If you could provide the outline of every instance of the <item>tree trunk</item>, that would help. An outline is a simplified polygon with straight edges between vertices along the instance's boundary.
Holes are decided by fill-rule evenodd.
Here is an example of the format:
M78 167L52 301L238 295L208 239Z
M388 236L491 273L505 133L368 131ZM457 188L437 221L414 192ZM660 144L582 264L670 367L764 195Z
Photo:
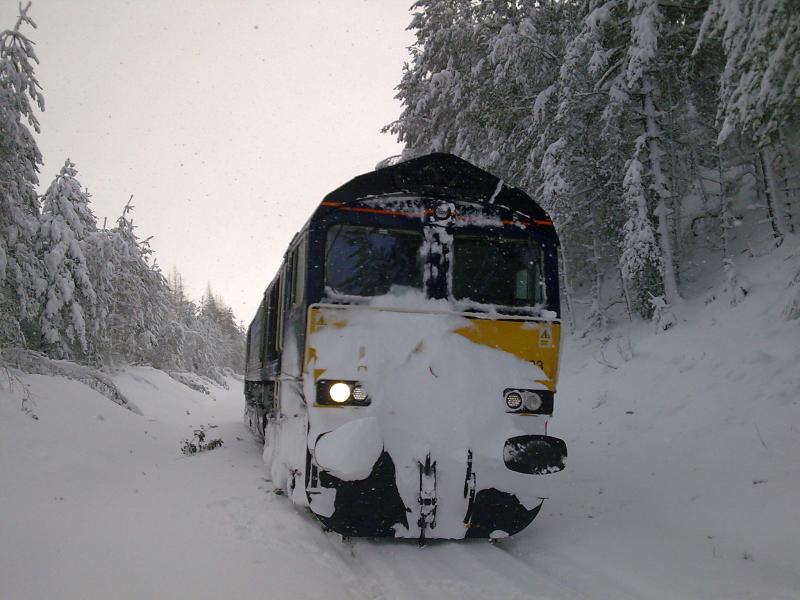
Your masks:
M622 272L622 270L618 265L617 269L620 279L622 287L623 297L625 301L627 313L629 318L629 321L633 322L633 317L632 306L626 280Z
M588 333L593 328L600 330L606 329L607 319L603 308L602 295L602 286L603 282L601 266L601 252L599 236L599 229L597 225L596 203L592 202L589 207L589 219L588 223L592 238L592 260L594 271L594 279L591 293L592 299L592 304L589 313L589 321L584 333Z
M764 192L769 221L772 227L774 236L778 245L783 242L786 232L783 217L782 207L777 194L777 185L769 151L765 148L757 152L756 160L758 173L761 185Z
M719 179L720 213L721 239L723 265L725 259L729 258L729 240L728 236L729 230L732 224L731 219L728 200L726 190L721 152L721 148L717 145L716 150L717 166Z
M572 294L569 282L568 273L566 254L565 248L562 242L558 252L560 257L562 266L561 271L562 276L561 280L564 292L564 302L566 306L566 311L568 316L567 321L571 333L574 333L575 329L575 320L572 299Z
M658 217L658 223L659 243L661 251L663 264L663 278L665 297L666 301L671 304L680 300L677 283L668 217L671 211L667 206L667 201L669 193L661 162L662 153L659 142L661 135L656 116L656 109L653 98L654 85L651 78L648 78L643 97L650 164L653 180L653 186L658 199L656 208L653 213Z
M673 237L672 241L674 245L676 259L675 268L675 274L676 280L679 285L681 277L681 263L680 258L682 255L680 231L682 219L682 208L680 200L682 196L683 192L682 186L679 186L676 170L677 158L675 147L675 134L677 127L674 116L674 109L677 104L674 99L672 92L672 87L668 82L668 96L669 108L668 112L669 124L668 139L669 157L670 187L673 202L671 207L674 211L673 227L672 230ZM700 165L696 162L695 167L699 169Z
M790 233L795 233L795 225L794 221L796 212L800 207L800 151L797 146L800 141L800 137L796 136L794 140L787 137L782 129L780 135L780 139L783 150L783 176L786 213L785 212L787 228Z

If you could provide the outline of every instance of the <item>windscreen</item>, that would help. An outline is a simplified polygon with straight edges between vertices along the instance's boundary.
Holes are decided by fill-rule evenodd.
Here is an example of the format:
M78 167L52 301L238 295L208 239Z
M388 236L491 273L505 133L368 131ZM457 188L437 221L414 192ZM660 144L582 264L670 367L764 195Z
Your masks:
M423 261L420 252L422 244L422 233L406 230L373 228L357 226L337 225L328 229L325 260L325 284L336 293L359 296L376 296L388 293L393 286L422 288Z
M531 306L545 302L544 283L542 268L542 249L535 241L527 240L462 236L456 235L454 241L452 293L456 299L472 301L478 303L505 306Z

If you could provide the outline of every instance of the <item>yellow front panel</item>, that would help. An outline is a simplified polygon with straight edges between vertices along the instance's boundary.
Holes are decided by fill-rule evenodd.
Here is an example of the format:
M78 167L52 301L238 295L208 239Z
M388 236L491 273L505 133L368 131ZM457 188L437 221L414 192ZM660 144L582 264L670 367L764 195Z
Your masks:
M555 392L557 380L560 337L560 323L548 321L499 319L495 320L482 318L467 317L470 324L454 331L456 333L477 344L484 345L511 354L540 368L547 377L539 382L551 391ZM307 343L314 333L327 327L343 328L347 326L347 311L345 307L336 307L340 313L334 317L332 310L324 311L317 307L310 307L309 314ZM306 366L317 357L316 349L309 343L306 348L305 359ZM324 369L314 369L314 380L318 380L324 374Z
M533 363L545 373L547 380L539 381L551 391L555 391L557 381L560 334L560 324L548 321L529 321L495 320L471 318L470 326L456 330L457 333L476 343L510 353L525 361Z

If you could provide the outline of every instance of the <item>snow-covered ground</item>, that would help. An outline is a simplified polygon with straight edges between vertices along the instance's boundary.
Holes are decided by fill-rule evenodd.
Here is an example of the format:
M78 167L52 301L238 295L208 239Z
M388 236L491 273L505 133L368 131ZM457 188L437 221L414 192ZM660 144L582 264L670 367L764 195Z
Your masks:
M144 415L132 413L76 381L40 375L22 375L12 386L0 371L0 596L1 600L116 598L476 598L629 599L800 599L800 321L782 321L780 311L787 299L785 285L796 263L790 245L745 266L753 288L743 303L733 308L720 288L701 293L675 310L678 323L656 336L648 323L616 328L606 342L568 337L551 433L566 438L570 454L566 471L548 478L550 499L530 529L495 546L485 542L437 542L420 549L414 542L358 540L343 542L271 489L260 449L241 423L242 385L231 378L229 391L215 386L210 396L194 391L157 370L131 367L113 376L114 383ZM224 439L222 448L188 457L180 453L180 445L202 424L210 437ZM38 419L20 409L24 382L31 397L24 404Z

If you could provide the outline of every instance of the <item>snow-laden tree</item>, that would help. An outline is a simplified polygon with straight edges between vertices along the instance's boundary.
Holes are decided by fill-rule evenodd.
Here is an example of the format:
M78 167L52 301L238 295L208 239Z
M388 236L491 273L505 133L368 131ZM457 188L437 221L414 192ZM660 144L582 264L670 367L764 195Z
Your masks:
M490 83L495 93L489 100L494 118L489 135L482 136L490 145L484 153L490 157L478 163L500 174L505 178L530 191L537 189L542 183L542 177L538 167L550 145L562 137L562 133L553 121L551 112L555 104L556 86L567 43L573 32L577 4L573 2L525 2L517 3L517 12L501 11L492 3L481 4L483 12L478 14L479 22L489 21L492 10L496 12L494 29L487 30L485 45L489 48ZM474 85L480 90L480 82Z
M186 296L183 279L177 269L173 269L168 278L169 313L161 329L158 343L152 354L153 364L163 369L195 372L204 375L209 375L218 363L220 350L220 341L216 329L209 328L208 324L201 316L199 307Z
M800 106L800 8L796 0L712 0L704 17L695 48L695 52L712 37L721 36L726 59L724 70L720 78L721 100L718 109L722 125L718 140L723 143L735 130L748 130L761 145L775 138L787 123L797 123Z
M756 145L754 158L757 178L763 191L770 221L778 241L794 230L794 211L798 201L797 193L786 182L796 176L800 159L796 150L800 125L800 7L795 0L712 0L705 15L694 49L695 53L716 39L720 39L725 53L724 69L720 77L720 99L717 112L719 126L718 143L723 144L737 133L753 139Z
M612 15L610 3L586 3L574 17L576 25L564 28L563 34L568 37L556 80L545 93L554 101L537 102L534 114L542 124L544 137L559 137L546 151L540 166L542 201L555 216L565 256L564 272L569 272L569 278L589 283L590 304L585 314L583 332L605 328L607 320L605 291L608 275L614 273L620 225L615 209L621 196L620 185L614 181L615 165L609 169L609 163L622 162L623 142L606 144L602 141L617 139L620 135L611 124L614 118L602 119L606 94L603 89L608 62L614 53L604 50L604 38L609 32L606 26ZM556 171L568 186L562 186L566 193L551 195L554 158L557 164ZM554 147L561 148L557 154L551 153ZM565 285L567 293L571 286Z
M239 371L244 362L244 345L245 339L243 330L236 322L231 308L225 305L222 299L214 295L209 284L201 302L198 316L207 340L213 352L213 364L218 367L226 367Z
M415 30L417 41L411 48L411 63L404 66L402 79L397 88L397 98L404 102L405 108L398 121L388 128L406 143L406 156L436 151L448 151L459 145L465 158L470 153L469 142L457 139L467 133L465 125L478 116L466 103L476 104L481 92L471 86L474 70L481 71L485 64L475 50L472 22L473 5L469 0L419 0L412 5L413 16L409 29ZM450 51L453 47L461 48L457 54Z
M36 233L38 228L39 206L36 190L38 171L42 158L31 131L39 132L39 124L33 107L44 110L44 99L34 72L34 63L38 63L32 41L20 31L26 25L36 28L34 21L27 14L29 3L20 13L14 28L0 33L0 343L25 343L25 330L35 326L40 298L45 285L41 262L36 253Z
M623 249L620 261L621 269L631 303L636 310L644 314L649 314L652 309L651 298L663 296L663 287L661 255L655 237L654 229L649 217L642 178L643 172L642 163L634 156L628 163L623 183L624 191L624 205L627 217L624 227Z
M583 306L584 329L603 326L607 310L626 298L645 318L653 312L658 297L662 314L680 297L680 287L698 271L693 252L719 252L720 274L733 272L738 249L747 243L735 234L740 214L756 205L763 206L777 241L792 232L800 206L800 127L796 126L798 62L795 0L682 0L621 0L478 2L463 0L426 0L415 3L411 27L417 38L397 92L404 106L400 118L389 127L406 145L407 156L437 150L453 152L528 190L553 215L562 243L567 306ZM735 91L759 80L759 100L743 101L747 95Z
M120 358L126 361L150 364L154 350L157 346L161 329L169 317L169 293L166 281L152 257L153 251L149 244L149 238L141 241L136 234L131 212L134 208L130 200L126 205L114 228L98 230L88 237L85 253L89 266L90 276L97 299L97 316L100 330L98 334L98 345L106 363Z
M173 267L167 279L169 309L169 316L159 336L159 341L154 359L157 365L161 368L172 370L191 371L195 370L187 351L190 346L189 342L193 333L193 327L196 321L196 306L186 297L183 279L177 269Z
M39 322L45 349L61 358L73 358L89 354L90 340L97 333L99 326L95 319L97 298L90 277L89 267L84 252L88 239L96 230L96 220L89 206L89 197L76 178L77 172L73 163L68 158L60 172L48 188L42 199L42 211L39 229L39 241L47 283L42 311Z
M664 154L663 131L658 119L663 115L655 103L663 97L657 75L660 63L658 59L663 17L660 10L658 0L628 0L631 13L631 42L629 46L624 77L629 93L635 94L641 99L642 137L637 140L635 156L627 168L625 180L637 180L632 187L641 186L643 173L634 174L634 166L638 163L642 148L641 140L646 144L648 190L653 194L649 204L653 206L652 214L657 218L658 238L663 292L668 303L676 302L679 298L671 240L672 231L669 219L672 210L668 205L672 198L663 160ZM625 182L626 192L626 201L630 201L631 194L639 195ZM623 255L623 266L632 248L627 243ZM652 250L648 247L648 257L643 259L646 263ZM626 225L626 241L630 234ZM637 216L637 222L641 223L641 216Z
M244 331L235 321L232 310L217 296L213 294L209 284L199 306L186 297L182 276L174 268L167 279L169 309L160 329L157 343L147 356L154 366L167 370L189 371L210 377L222 384L222 370L228 368L240 373L244 363Z

